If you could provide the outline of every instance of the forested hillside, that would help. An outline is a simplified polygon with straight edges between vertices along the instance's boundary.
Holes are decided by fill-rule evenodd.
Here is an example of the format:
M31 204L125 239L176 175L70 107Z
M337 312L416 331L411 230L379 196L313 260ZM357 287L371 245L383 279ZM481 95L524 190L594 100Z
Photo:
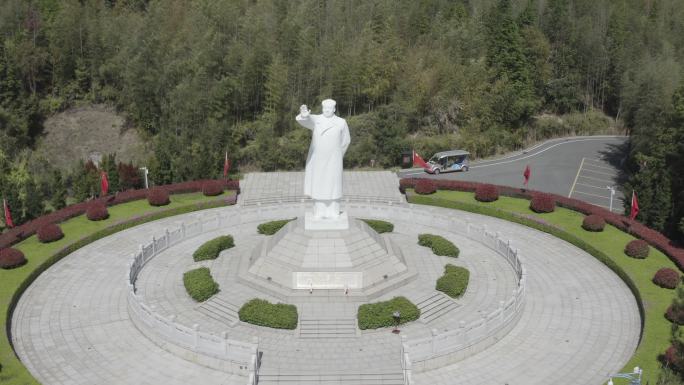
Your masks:
M400 151L413 148L426 155L445 148L462 147L481 157L517 147L545 137L603 132L623 128L634 136L630 186L638 188L644 221L673 234L684 211L682 149L684 115L682 68L684 61L684 8L679 0L381 0L223 1L201 0L3 0L0 9L0 144L1 190L21 202L19 215L27 220L43 209L42 202L30 203L36 190L46 198L67 187L83 200L95 191L92 165L80 165L58 177L47 161L30 156L47 115L84 102L115 105L156 149L147 163L156 184L219 175L225 150L239 167L265 170L302 168L308 146L308 132L293 124L299 104L308 104L318 113L322 98L336 98L340 115L348 119L353 139L345 160L347 167L367 166L371 160L384 167L398 165ZM109 167L116 174L115 159Z

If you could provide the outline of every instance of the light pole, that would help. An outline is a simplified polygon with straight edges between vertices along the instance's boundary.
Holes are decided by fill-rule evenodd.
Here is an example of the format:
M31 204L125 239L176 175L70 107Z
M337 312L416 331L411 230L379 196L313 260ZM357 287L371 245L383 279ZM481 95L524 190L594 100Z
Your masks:
M639 368L640 367L635 367L633 373L619 373L611 376L607 384L608 385L614 385L612 379L613 378L621 378L629 380L629 385L641 385L641 380L643 369Z
M616 191L615 186L606 186L606 188L610 190L610 202L609 209L612 213L613 202L613 199Z
M148 175L149 171L147 167L140 167L140 170L142 170L144 174L145 186L146 190L147 189L149 188L148 181Z

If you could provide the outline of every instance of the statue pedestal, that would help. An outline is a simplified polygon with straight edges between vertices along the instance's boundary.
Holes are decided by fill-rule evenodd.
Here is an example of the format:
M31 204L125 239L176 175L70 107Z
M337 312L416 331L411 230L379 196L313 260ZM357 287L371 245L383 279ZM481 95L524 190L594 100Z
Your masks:
M346 212L342 212L338 217L334 219L328 218L323 218L319 219L315 218L313 212L307 211L305 214L305 221L304 219L305 230L345 230L349 229L349 223L348 216Z

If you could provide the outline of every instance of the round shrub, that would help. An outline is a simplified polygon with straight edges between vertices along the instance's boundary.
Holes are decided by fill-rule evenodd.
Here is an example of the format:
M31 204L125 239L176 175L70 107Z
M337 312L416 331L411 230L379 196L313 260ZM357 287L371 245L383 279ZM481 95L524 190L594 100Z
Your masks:
M47 224L39 228L37 232L37 236L40 242L45 243L56 241L64 237L64 235L61 229L58 225L54 224Z
M665 352L662 358L663 364L672 369L676 371L681 371L684 366L684 363L680 357L677 351L675 346L671 345Z
M553 197L549 194L535 194L532 199L530 203L530 209L537 213L549 213L555 211L555 201Z
M667 309L665 314L665 318L669 320L670 322L675 323L679 325L684 325L684 309L678 308L674 308L671 304Z
M149 190L147 197L149 204L153 206L162 206L166 205L170 203L169 195L167 191L161 188L156 187Z
M223 193L223 186L221 182L219 181L211 180L213 181L206 181L202 186L202 191L205 196L217 196Z
M664 288L671 289L675 289L681 279L678 272L670 268L662 268L657 271L652 280L654 284Z
M88 207L86 211L86 215L89 220L94 221L98 221L108 219L109 215L107 208L104 202L96 201L91 203Z
M24 265L27 261L23 253L19 250L12 248L5 248L0 250L0 268L5 269L12 269Z
M596 232L600 232L604 230L605 224L606 224L604 218L598 215L593 214L585 217L582 224L582 228L588 231Z
M640 239L636 239L629 242L626 246L624 251L626 255L635 258L640 259L644 259L648 256L650 249L649 244L645 241Z
M415 192L418 194L425 195L432 194L436 192L436 185L434 181L430 179L420 179L416 182L415 187Z
M489 184L482 184L477 187L475 191L475 199L481 202L492 202L498 200L499 196L499 192L497 187L493 185Z

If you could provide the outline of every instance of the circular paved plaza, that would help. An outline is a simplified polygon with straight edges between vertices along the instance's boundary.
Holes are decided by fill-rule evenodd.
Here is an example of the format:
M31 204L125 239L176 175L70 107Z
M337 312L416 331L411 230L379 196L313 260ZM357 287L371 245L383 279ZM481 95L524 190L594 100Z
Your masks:
M13 315L12 336L18 356L42 384L247 384L247 378L194 363L177 355L162 342L153 342L132 323L128 308L128 289L126 282L131 255L152 238L190 222L216 215L241 219L236 223L183 240L156 255L139 272L136 292L161 316L174 315L177 323L199 326L200 330L250 344L256 336L261 354L260 383L317 383L314 376L328 375L331 383L402 383L401 338L388 330L360 331L354 325L360 298L339 293L325 297L318 294L287 297L298 308L300 323L296 331L273 330L238 322L235 310L251 298L259 297L275 302L283 299L276 293L249 284L240 273L240 265L265 236L256 233L256 226L266 220L287 218L304 206L283 204L266 207L257 215L254 210L233 206L177 216L143 225L116 234L79 249L43 273L24 293ZM401 335L410 340L457 328L460 322L470 323L497 308L517 286L515 271L503 257L489 247L430 220L439 216L456 217L476 226L484 226L511 242L523 258L526 273L525 302L510 331L481 351L433 370L413 371L412 379L415 384L601 384L628 361L638 342L640 323L636 302L627 287L615 274L591 256L564 241L526 227L493 218L452 210L424 206L396 207L379 204L358 204L347 207L351 218L379 217L395 224L395 231L387 236L401 248L408 268L416 277L377 296L371 301L384 300L401 294L417 304L441 301L437 312L425 307L422 319L403 326ZM197 266L209 266L222 291L204 304L197 304L186 295L182 282L182 273ZM465 266L472 272L466 295L453 301L436 298L434 283L447 263ZM213 261L193 262L191 254L202 243L221 234L232 234L237 245ZM438 257L416 243L419 232L443 235L461 248L460 258Z

